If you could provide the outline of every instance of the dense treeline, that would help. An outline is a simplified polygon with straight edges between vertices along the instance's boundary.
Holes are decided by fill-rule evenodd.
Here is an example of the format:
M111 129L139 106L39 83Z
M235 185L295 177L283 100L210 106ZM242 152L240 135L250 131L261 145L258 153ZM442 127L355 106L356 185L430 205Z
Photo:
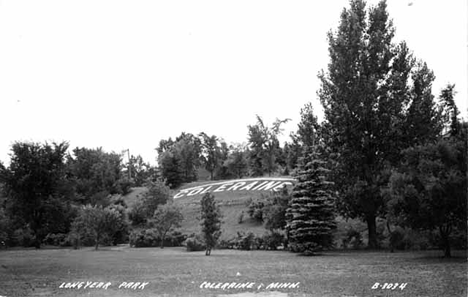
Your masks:
M332 247L332 233L335 227L334 218L338 215L363 221L367 226L369 248L380 248L380 241L377 220L384 221L388 231L391 245L396 244L400 228L410 228L438 236L445 255L450 256L453 234L466 234L468 124L461 121L455 101L455 85L447 85L436 99L431 86L436 76L425 62L415 58L405 42L393 43L395 31L384 1L369 9L363 0L351 0L349 8L343 10L338 28L328 34L330 61L327 68L319 74L320 88L317 94L324 109L324 120L319 122L310 102L300 110L300 122L288 141L281 145L278 138L287 119L276 119L270 126L257 114L255 123L246 127L246 142L229 144L219 136L200 133L196 135L183 132L174 138L159 140L157 166L151 166L139 156L131 156L125 165L121 154L105 152L101 149L77 148L70 150L67 143L15 143L11 148L11 163L6 167L0 163L0 186L3 199L0 211L0 239L10 245L33 245L37 247L48 241L88 242L94 244L132 241L143 245L146 233L163 242L168 238L181 238L173 229L183 219L178 209L172 205L170 190L199 179L210 180L279 175L292 175L298 179L293 191L262 202L252 202L249 211L251 216L265 223L273 237L282 232L294 251L310 254ZM147 186L149 190L128 212L121 197L133 187ZM169 216L177 219L167 226L163 224ZM131 228L143 228L131 234Z

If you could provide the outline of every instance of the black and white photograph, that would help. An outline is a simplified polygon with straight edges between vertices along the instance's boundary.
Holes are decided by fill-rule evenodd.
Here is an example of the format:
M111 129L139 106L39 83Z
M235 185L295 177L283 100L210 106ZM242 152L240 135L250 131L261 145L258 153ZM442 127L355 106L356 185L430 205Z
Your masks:
M439 296L464 297L468 295L467 211L468 189L468 4L467 0L337 0L331 1L227 0L0 0L0 297L61 296L147 297L158 296L290 297L426 297Z

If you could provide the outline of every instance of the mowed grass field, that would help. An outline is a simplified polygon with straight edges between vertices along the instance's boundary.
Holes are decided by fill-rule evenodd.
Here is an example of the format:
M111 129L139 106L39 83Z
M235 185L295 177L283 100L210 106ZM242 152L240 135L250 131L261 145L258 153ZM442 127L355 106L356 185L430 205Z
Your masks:
M90 248L77 249L0 250L0 296L18 296L223 296L228 293L237 296L410 296L467 296L467 272L466 251L455 251L452 259L440 258L441 251L409 252L399 252L395 253L362 251L356 252L326 252L319 256L306 257L284 251L258 251L214 250L211 256L205 256L203 252L187 252L182 248L131 248L127 246L104 247L97 251ZM62 282L111 282L107 289L86 288L76 289L60 288ZM203 282L218 283L255 283L252 289L218 289L200 288ZM376 283L407 284L403 289L371 289ZM266 289L269 283L299 283L298 288L276 289ZM144 289L130 289L118 288L124 282L148 282ZM265 285L258 290L260 284Z

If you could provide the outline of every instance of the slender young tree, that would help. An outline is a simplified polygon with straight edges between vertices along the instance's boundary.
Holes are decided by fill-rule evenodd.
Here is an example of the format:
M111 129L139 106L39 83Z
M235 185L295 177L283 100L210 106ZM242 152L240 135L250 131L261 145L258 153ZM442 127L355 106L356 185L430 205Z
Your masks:
M216 204L214 195L210 193L206 193L201 200L201 215L202 223L201 221L202 231L206 246L206 254L208 257L211 253L211 249L216 246L217 241L221 234L221 213L219 208Z
M334 208L334 200L332 190L330 186L333 183L326 181L329 170L324 167L326 163L320 159L318 153L314 150L306 147L299 169L297 176L297 181L293 189L290 205L286 213L287 222L286 229L288 234L289 244L293 252L300 252L306 255L314 255L315 253L332 246L333 242L333 230L336 228Z

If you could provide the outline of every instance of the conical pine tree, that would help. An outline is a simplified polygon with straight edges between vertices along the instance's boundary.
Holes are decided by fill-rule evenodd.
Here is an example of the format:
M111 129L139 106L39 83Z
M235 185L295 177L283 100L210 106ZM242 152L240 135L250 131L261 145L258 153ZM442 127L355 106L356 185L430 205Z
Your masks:
M303 155L298 172L296 176L297 181L293 189L292 196L289 207L287 211L287 228L290 247L293 252L298 252L308 255L312 255L333 245L333 230L336 228L333 193L330 187L331 183L326 180L326 176L329 171L326 167L326 162L320 159L318 154L315 149L310 148L306 148Z

